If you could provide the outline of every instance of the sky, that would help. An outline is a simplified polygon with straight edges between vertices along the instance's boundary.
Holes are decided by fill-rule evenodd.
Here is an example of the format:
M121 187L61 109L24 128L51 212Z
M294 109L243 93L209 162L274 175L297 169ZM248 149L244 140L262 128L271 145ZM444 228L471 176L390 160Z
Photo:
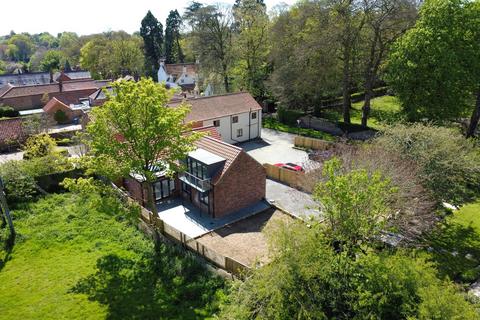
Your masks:
M82 35L107 31L123 30L131 33L139 30L141 21L149 9L165 26L165 20L170 10L176 9L182 14L184 9L189 4L190 0L77 0L24 0L20 2L9 0L1 0L2 13L0 19L0 35L6 35L12 30L18 33L26 32L31 33L49 32L54 35L64 31L70 31ZM264 0L269 10L278 3L294 4L297 0ZM235 0L196 0L199 2L211 4L219 2L233 4Z

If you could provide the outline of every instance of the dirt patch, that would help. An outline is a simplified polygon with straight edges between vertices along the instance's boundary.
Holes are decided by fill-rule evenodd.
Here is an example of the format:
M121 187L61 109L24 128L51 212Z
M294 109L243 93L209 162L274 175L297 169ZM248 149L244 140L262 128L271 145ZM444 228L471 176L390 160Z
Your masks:
M270 209L263 212L216 230L197 239L202 244L218 253L232 258L248 266L253 266L255 261L263 263L268 262L268 246L265 232L276 226L280 222L292 222L293 218L279 210L274 209Z

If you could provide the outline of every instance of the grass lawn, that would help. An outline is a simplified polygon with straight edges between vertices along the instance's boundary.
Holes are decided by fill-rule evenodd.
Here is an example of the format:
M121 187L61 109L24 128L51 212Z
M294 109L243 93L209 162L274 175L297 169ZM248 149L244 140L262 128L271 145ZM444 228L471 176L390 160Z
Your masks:
M284 124L273 118L263 118L263 122L262 126L265 128L281 131L308 137L325 140L327 141L331 141L335 140L334 136L324 132L311 129L303 128L299 128L295 126L291 126Z
M14 221L18 234L14 246L5 262L7 251L0 249L0 319L195 319L209 317L216 309L216 299L222 291L223 282L204 269L192 256L170 246L160 245L156 247L136 229L128 218L132 213L111 197L92 192L88 195L73 193L51 195L13 210Z
M470 283L480 278L480 240L480 201L464 206L447 218L441 228L432 235L429 240L429 244L434 250L432 253L433 260L437 265L441 275L446 276L456 281L461 282Z
M401 118L400 110L401 110L400 104L397 97L387 95L387 96L378 97L371 100L371 109L370 116L368 120L368 127L378 130L383 129L386 125L398 122ZM354 124L361 124L363 100L352 104L351 117L351 122ZM338 110L326 110L322 116L330 120L339 121L343 121L342 113Z

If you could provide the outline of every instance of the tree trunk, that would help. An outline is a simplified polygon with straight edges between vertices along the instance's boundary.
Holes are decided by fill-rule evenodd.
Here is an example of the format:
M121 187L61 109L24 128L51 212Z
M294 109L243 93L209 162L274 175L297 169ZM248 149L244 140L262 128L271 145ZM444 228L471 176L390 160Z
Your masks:
M362 115L361 124L363 127L367 127L367 123L371 108L371 104L372 94L371 90L367 91L366 89L365 93L364 104L362 108Z
M153 182L147 181L146 180L147 198L147 202L149 210L153 213L154 217L158 215L158 210L157 210L153 192Z
M351 98L350 93L350 76L351 78L350 71L350 49L349 44L344 44L343 67L343 81L342 85L343 95L343 119L345 123L350 124L351 121L350 118Z
M472 114L468 130L467 129L466 137L469 138L474 136L480 119L480 89L477 93L477 96L475 108Z
M228 94L230 92L230 88L229 83L227 71L227 67L225 64L222 66L223 72L224 84L225 90Z

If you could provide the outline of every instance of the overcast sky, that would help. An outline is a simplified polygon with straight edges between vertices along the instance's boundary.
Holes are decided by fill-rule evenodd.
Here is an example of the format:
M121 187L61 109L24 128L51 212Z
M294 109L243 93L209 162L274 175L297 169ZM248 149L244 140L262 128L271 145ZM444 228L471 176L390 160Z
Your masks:
M78 0L74 1L70 0L1 0L0 27L0 35L8 34L12 29L17 33L25 32L38 33L47 31L54 35L63 31L72 31L81 35L101 32L111 30L123 30L130 33L139 30L141 21L149 9L165 26L165 20L170 10L178 9L181 15L185 7L189 4L191 0ZM265 0L268 10L277 4L282 2L293 4L297 0ZM209 0L197 0L204 3L234 3L234 0L213 1Z

